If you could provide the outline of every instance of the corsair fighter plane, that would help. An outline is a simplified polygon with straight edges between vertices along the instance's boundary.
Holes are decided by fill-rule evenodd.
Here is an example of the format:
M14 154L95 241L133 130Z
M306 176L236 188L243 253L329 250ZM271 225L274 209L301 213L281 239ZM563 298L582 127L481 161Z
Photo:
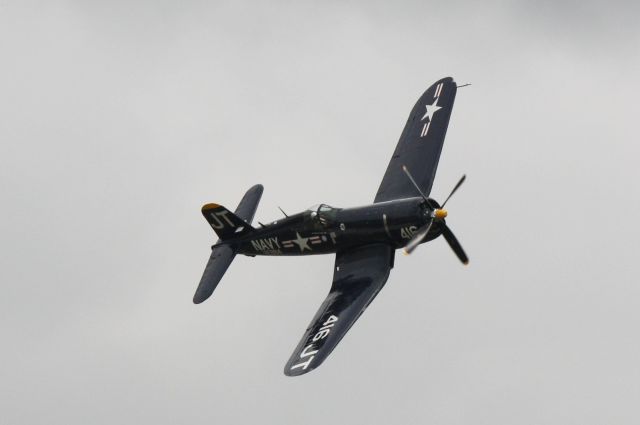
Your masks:
M409 254L421 243L443 236L460 260L467 265L468 258L446 223L447 213L443 206L464 181L464 175L442 205L429 196L437 167L458 86L452 78L444 78L433 85L422 95L412 110L377 192L373 204L354 208L339 208L321 204L265 225L251 226L252 220L263 191L261 184L254 186L247 192L234 213L213 202L202 206L202 213L219 238L214 246L193 300L197 305L209 298L236 255L290 256L320 254L336 254L332 285L329 293L317 312L285 367L284 374L291 376L304 374L319 366L327 357L384 286L394 265L395 249L402 249Z

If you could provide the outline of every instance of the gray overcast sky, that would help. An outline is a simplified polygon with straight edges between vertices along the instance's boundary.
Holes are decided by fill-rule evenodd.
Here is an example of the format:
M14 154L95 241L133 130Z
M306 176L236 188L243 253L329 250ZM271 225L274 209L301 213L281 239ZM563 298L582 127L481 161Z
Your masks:
M344 423L365 424L637 424L640 420L640 319L637 257L640 237L640 211L637 121L640 66L639 2L563 1L320 2L18 1L0 0L0 185L1 191L0 422L9 424ZM232 208L253 183L266 185L257 220L278 218L277 204L292 213L318 201L347 207L371 202L412 105L429 84L447 75L473 86L459 90L432 195L442 200L463 172L469 180L449 205L451 225L471 257L471 266L463 268L442 239L423 246L410 257L399 256L387 286L321 368L300 378L285 378L282 368L330 287L333 257L277 258L237 258L210 301L196 307L190 303L215 237L198 210L203 203L215 201Z

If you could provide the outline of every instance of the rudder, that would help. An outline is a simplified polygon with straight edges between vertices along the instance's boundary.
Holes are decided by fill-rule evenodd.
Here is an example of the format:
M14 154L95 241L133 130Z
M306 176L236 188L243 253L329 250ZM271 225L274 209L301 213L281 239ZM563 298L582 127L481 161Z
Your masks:
M202 214L215 232L223 240L242 235L254 229L247 223L239 217L219 204L210 203L204 205L202 208Z
M254 230L250 224L256 210L263 191L263 186L258 184L249 189L244 196L234 213L219 204L213 203L205 204L202 208L202 213L205 218L217 235L223 240L243 235Z

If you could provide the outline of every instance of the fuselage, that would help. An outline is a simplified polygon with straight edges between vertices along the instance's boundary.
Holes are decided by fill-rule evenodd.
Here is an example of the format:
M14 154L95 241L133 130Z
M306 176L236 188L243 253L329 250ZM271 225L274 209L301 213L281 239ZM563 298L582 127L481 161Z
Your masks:
M233 246L237 253L250 256L261 255L304 255L332 253L352 247L374 243L386 243L400 249L410 240L414 232L430 220L430 212L422 198L408 198L351 208L336 208L323 204L312 207L300 213L289 216L260 227L246 235L223 242ZM435 221L424 241L432 240L441 234L441 226Z

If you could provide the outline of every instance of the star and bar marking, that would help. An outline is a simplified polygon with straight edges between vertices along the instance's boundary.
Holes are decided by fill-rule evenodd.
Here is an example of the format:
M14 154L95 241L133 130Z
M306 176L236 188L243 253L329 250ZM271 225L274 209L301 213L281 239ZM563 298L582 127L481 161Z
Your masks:
M298 245L299 249L300 247L300 252L304 252L305 249L311 251L312 251L312 249L309 245L309 237L303 237L298 233L300 232L296 232L296 238L291 240L283 241L282 243L285 248L289 248L294 246L294 244Z
M425 137L428 133L430 125L433 119L433 115L443 107L438 106L438 101L443 87L443 83L440 83L436 88L434 95L434 102L430 105L425 105L426 111L424 115L421 119L421 122L428 118L428 121L424 123L422 128L420 137Z

